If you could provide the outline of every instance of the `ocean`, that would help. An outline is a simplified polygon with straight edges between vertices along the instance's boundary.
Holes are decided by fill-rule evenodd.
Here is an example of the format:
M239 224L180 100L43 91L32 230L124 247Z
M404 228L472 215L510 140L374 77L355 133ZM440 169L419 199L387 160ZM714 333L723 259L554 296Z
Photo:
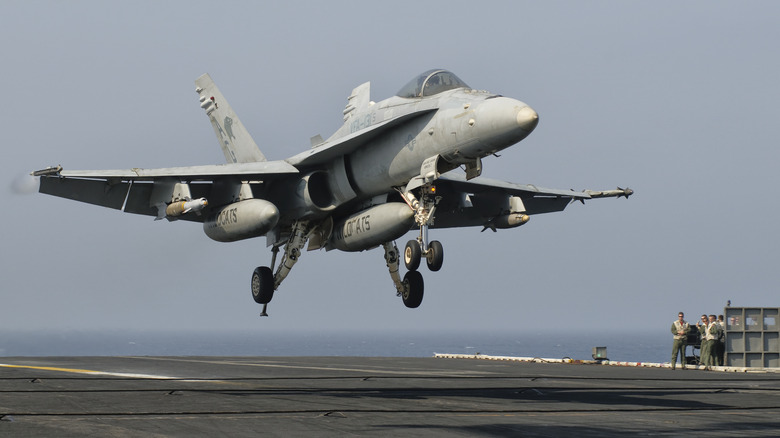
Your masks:
M268 332L246 331L71 331L5 331L0 334L0 357L17 356L344 356L389 357L431 357L435 353L473 354L549 358L591 359L593 347L607 347L607 358L616 361L649 362L669 362L671 353L672 341L670 334L662 331L650 333L608 333L603 331L530 333L504 331L464 332L450 331L430 332L392 331Z

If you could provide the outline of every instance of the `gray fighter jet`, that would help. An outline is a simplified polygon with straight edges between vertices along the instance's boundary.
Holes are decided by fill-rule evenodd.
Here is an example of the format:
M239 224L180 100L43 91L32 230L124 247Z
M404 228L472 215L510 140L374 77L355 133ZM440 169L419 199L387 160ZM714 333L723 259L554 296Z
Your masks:
M272 253L270 266L257 267L251 277L251 291L255 301L263 306L262 316L277 289L290 272L308 241L308 250L364 251L381 246L396 291L407 307L418 308L423 298L424 282L418 268L423 257L432 272L443 267L443 244L428 237L429 228L480 227L494 231L522 226L534 215L564 210L570 202L603 197L630 197L632 189L593 191L554 190L481 178L483 158L515 144L529 135L538 124L538 115L530 106L518 100L471 88L449 70L433 69L414 78L394 96L376 103L370 100L370 82L353 89L343 113L344 125L327 139L312 137L310 149L284 160L268 161L208 74L195 80L201 107L209 118L228 164L150 169L67 171L58 165L31 173L41 178L39 192L162 219L202 222L205 235L222 243L263 236ZM416 239L408 241L401 255L394 241L413 229L420 229ZM408 271L401 279L399 272L401 257ZM277 256L281 247L284 251L277 267Z

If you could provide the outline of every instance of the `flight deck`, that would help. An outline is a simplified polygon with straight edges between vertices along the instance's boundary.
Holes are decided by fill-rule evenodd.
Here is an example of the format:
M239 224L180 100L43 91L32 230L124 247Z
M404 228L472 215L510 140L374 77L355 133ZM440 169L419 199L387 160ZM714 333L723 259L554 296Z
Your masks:
M260 434L275 436L617 436L635 435L780 436L780 373L731 372L611 366L592 364L548 363L441 358L324 357L143 357L0 357L0 436L253 436Z

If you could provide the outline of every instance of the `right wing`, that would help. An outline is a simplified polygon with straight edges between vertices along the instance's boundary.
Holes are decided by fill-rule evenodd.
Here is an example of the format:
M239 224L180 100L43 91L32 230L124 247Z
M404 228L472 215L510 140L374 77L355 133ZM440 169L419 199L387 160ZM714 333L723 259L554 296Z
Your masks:
M215 207L251 196L252 185L280 178L284 175L297 174L299 169L284 161L267 161L246 129L208 74L204 74L195 81L196 91L200 97L200 105L208 116L228 164L150 169L142 169L63 171L59 165L31 173L40 177L39 192L51 195L138 214L166 217L165 206L175 201L187 201L202 198L207 200L201 204ZM203 221L203 216L192 214L178 217L185 220Z
M242 181L265 182L298 173L298 169L283 161L263 162L148 169L65 171L59 167L45 169L31 173L35 176L40 176L39 192L51 195L132 213L160 217L160 205L170 203L175 200L206 198L212 206L217 206L231 202L238 196ZM181 219L203 222L203 216L196 215L183 215Z
M164 177L193 181L209 181L220 178L229 177L238 177L245 180L256 179L262 180L265 176L282 174L299 173L296 168L284 161L262 161L264 162L235 163L216 165L209 165L150 169L136 168L121 170L90 170L68 171L60 170L55 174L59 177L76 178L118 179L138 181L153 181Z

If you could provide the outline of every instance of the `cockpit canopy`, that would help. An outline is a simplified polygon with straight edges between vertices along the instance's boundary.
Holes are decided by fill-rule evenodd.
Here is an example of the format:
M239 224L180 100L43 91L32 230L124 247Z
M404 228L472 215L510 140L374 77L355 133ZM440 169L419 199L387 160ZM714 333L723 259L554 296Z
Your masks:
M403 98L413 98L431 96L449 90L459 88L471 88L454 74L446 70L438 69L433 69L423 73L406 84L396 95Z

